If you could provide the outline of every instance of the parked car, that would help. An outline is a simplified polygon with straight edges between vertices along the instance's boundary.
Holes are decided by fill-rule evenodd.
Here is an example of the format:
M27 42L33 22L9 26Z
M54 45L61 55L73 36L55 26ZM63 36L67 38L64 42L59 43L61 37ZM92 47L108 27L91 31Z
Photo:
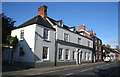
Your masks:
M111 62L110 56L106 56L104 60L104 62Z

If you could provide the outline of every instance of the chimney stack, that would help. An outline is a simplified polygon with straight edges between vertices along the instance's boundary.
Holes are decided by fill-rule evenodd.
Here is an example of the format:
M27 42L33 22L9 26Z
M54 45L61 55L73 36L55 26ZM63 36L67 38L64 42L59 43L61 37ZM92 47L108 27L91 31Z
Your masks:
M93 34L93 31L92 28L90 34Z
M90 30L88 31L87 32L91 34L93 34L93 30L91 28L91 32Z
M39 9L38 7L38 14L36 15L39 15L43 17L45 20L47 17L47 6L43 5L42 6L41 5Z
M92 34L96 37L96 33Z
M82 26L79 25L78 27L78 31L80 31L82 28L85 32L85 24L82 24Z

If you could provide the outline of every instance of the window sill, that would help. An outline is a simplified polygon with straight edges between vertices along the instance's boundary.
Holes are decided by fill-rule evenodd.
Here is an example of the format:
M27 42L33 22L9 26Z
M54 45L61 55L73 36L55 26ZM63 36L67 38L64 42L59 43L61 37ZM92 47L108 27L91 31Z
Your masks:
M65 61L63 59L59 59L59 61Z
M65 61L69 61L71 60L67 60Z
M51 42L51 41L47 39L43 39L43 41L50 42Z
M51 60L46 59L42 59L43 62L49 62Z

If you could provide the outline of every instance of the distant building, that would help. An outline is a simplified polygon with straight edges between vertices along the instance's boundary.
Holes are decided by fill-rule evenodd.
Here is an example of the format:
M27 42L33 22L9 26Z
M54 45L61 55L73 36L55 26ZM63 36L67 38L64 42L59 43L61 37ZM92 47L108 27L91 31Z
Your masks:
M92 57L93 62L94 62L102 61L102 40L97 37L95 32L93 35L93 30L92 29L88 31L85 30L85 25L84 23L81 27L79 24L78 31L80 34L85 36L93 40L93 55L92 53L93 59Z

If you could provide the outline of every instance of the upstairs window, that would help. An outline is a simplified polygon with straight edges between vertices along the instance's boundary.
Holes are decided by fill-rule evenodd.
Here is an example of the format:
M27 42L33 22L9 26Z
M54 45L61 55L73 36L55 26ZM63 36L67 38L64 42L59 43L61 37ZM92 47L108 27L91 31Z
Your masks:
M61 22L60 20L59 25L62 26L62 21Z
M81 44L81 38L78 38L78 44Z
M64 34L64 41L69 41L69 35L65 33Z
M24 30L21 30L20 37L20 39L23 39L24 37Z
M88 41L88 47L90 47L90 41Z
M48 39L48 32L49 30L48 29L44 29L44 34L43 35L44 39Z

